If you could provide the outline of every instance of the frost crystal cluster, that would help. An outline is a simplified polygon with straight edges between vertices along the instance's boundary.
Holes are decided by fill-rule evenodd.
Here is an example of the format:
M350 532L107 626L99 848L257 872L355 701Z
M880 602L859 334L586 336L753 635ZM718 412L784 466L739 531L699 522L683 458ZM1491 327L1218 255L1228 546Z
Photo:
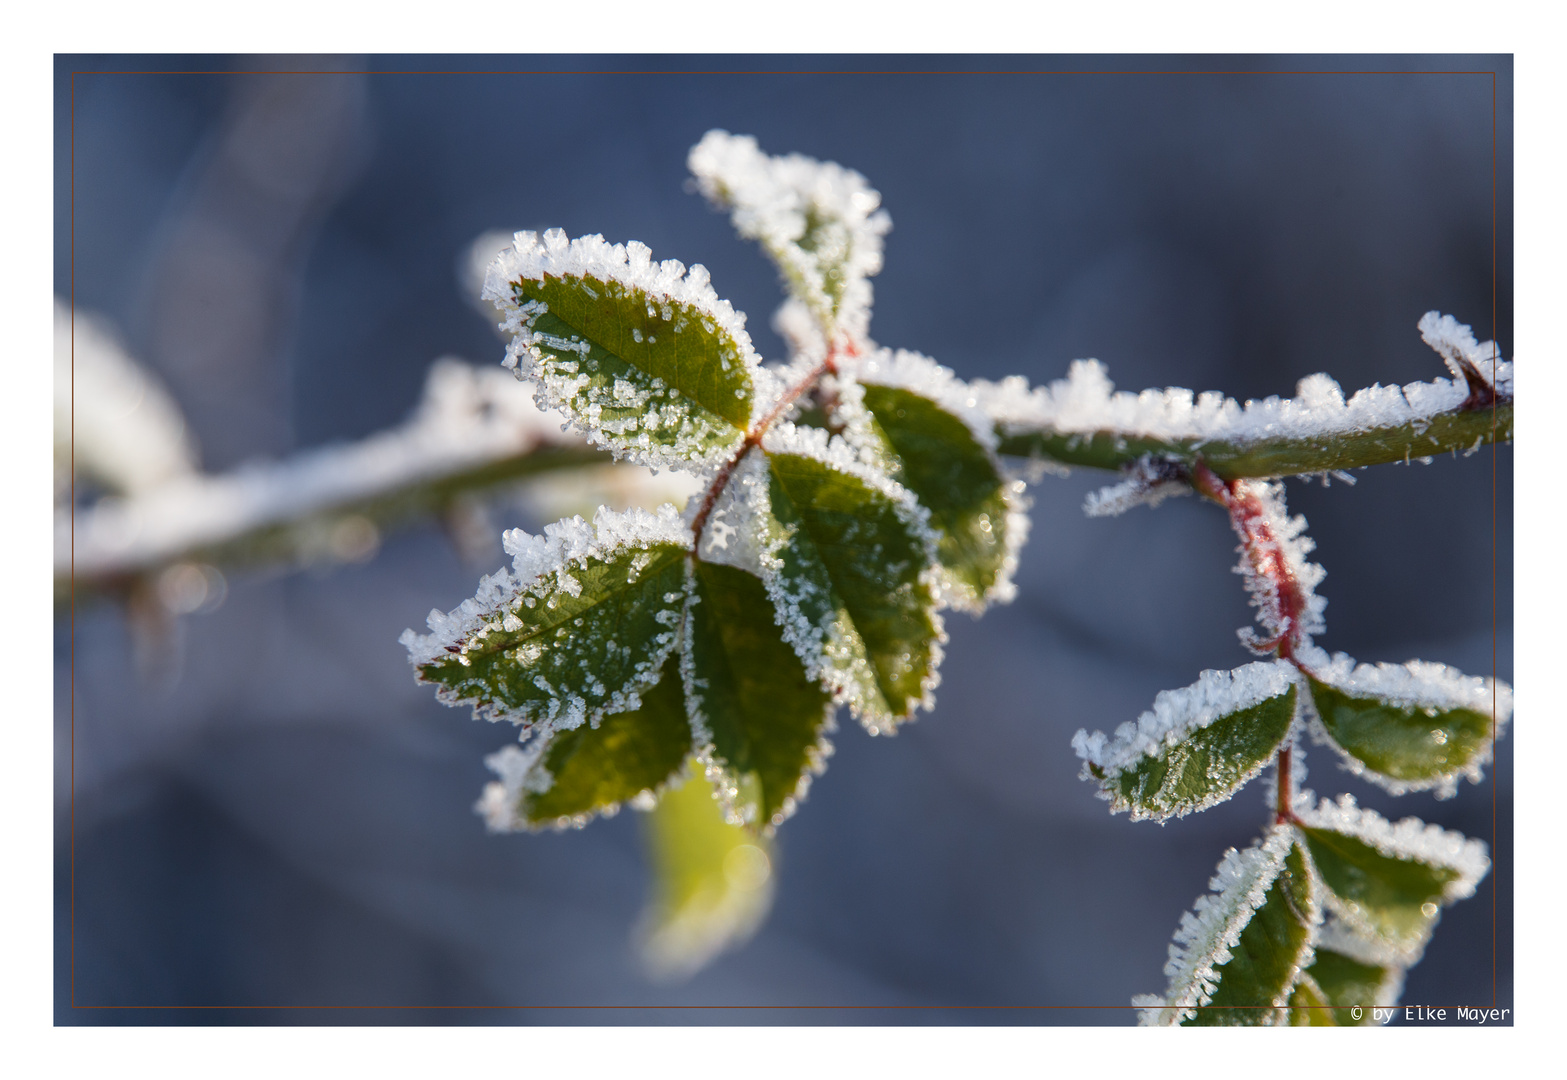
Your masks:
M687 970L756 926L772 893L766 841L825 767L840 705L873 734L890 733L935 702L949 607L973 614L1014 595L1012 576L1029 527L1024 489L1002 458L1120 469L1123 479L1088 499L1091 516L1196 492L1225 509L1240 543L1238 568L1260 623L1240 637L1261 660L1159 694L1148 711L1109 734L1080 731L1072 741L1088 779L1114 811L1160 821L1213 807L1272 766L1277 812L1255 847L1230 853L1174 937L1165 994L1137 999L1148 1022L1351 1024L1354 1007L1392 1002L1444 906L1471 894L1489 865L1482 845L1410 819L1393 826L1345 798L1315 806L1299 788L1303 732L1391 791L1453 792L1460 778L1476 780L1512 710L1509 688L1434 664L1366 665L1317 647L1327 607L1303 518L1289 516L1280 479L1475 447L1510 433L1512 367L1451 318L1429 313L1418 325L1453 377L1346 394L1325 374L1301 380L1296 398L1245 402L1179 389L1118 393L1097 361L1076 361L1065 380L1031 389L1021 379L968 383L925 355L878 346L869 336L872 289L890 219L859 173L797 155L768 157L751 138L712 131L688 157L699 190L774 261L788 297L774 319L790 355L764 365L738 313L715 293L704 267L654 259L644 244L523 231L489 266L483 289L511 339L503 365L533 386L536 404L624 462L687 473L697 491L683 505L560 520L537 537L514 529L503 537L512 565L482 579L476 595L401 638L418 676L446 702L519 726L521 741L488 759L496 775L477 807L494 831L582 825L625 804L659 811L656 835L667 866L659 918L642 932L660 968Z

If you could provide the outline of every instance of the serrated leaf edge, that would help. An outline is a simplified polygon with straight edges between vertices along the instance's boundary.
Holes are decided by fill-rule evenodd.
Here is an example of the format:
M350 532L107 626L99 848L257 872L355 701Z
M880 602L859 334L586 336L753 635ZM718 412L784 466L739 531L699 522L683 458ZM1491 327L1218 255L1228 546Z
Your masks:
M1297 796L1294 814L1303 826L1335 832L1366 843L1383 856L1456 871L1460 875L1443 886L1441 901L1444 907L1472 896L1490 868L1486 843L1410 816L1394 824L1371 809L1359 807L1351 794L1343 793L1334 801L1323 798L1314 809L1310 805L1313 793L1306 791ZM1300 841L1326 906L1348 932L1404 968L1417 963L1436 925L1437 916L1433 916L1418 941L1406 947L1388 941L1351 905L1340 899L1320 875L1303 834Z
M1130 820L1166 820L1201 811L1225 801L1264 770L1272 757L1259 761L1233 788L1215 793L1198 804L1167 814L1144 810L1122 799L1115 784L1122 772L1144 760L1155 757L1221 719L1287 693L1292 686L1297 686L1297 718L1300 695L1295 668L1285 660L1255 662L1234 670L1203 670L1197 682L1187 687L1159 692L1151 709L1120 725L1112 738L1098 731L1091 734L1080 728L1070 744L1084 763L1079 777L1096 785L1096 796L1111 803L1111 813L1130 812ZM1297 721L1293 721L1278 745L1290 741ZM1091 767L1101 769L1102 777L1092 773Z
M688 722L693 733L693 753L713 791L727 822L733 825L756 827L765 838L773 836L777 827L794 814L806 797L814 777L822 775L835 749L829 738L837 730L834 718L838 702L830 700L826 705L815 743L806 750L807 763L794 788L767 822L756 823L749 812L755 807L741 807L740 776L717 759L712 732L700 702L691 647L692 635L687 631L681 646L680 671L684 687ZM694 578L695 566L688 561L685 625L689 628L692 608L701 601Z
M866 466L840 436L832 436L820 429L800 427L783 420L769 429L760 446L765 453L804 456L862 481L875 492L888 498L899 521L909 528L923 550L924 564L917 579L931 600L926 610L934 632L928 673L920 681L921 695L904 716L868 707L827 657L847 651L831 634L839 628L830 628L828 639L819 646L817 630L802 618L792 623L779 617L780 631L802 661L810 678L818 679L836 703L847 703L851 712L872 735L889 734L919 710L934 708L934 690L940 683L940 667L948 638L936 594L939 569L936 558L936 535L929 523L929 514L912 493L880 470ZM777 554L789 537L773 532L761 554L762 579L776 612L789 604L778 572L783 562ZM768 483L756 483L751 490L755 521L773 520Z
M535 384L535 398L540 409L557 411L567 419L569 426L593 444L610 450L615 456L644 465L688 470L714 462L739 445L757 414L757 377L762 365L745 327L745 316L715 294L706 268L698 263L688 269L676 259L653 262L649 247L637 241L611 245L599 233L568 240L563 230L550 229L541 238L533 231L516 232L512 247L499 253L488 269L482 295L502 313L501 331L512 336L502 365ZM610 281L641 294L648 303L664 305L665 318L669 317L668 303L683 304L732 340L737 359L751 384L751 410L745 424L736 427L729 447L695 458L668 450L652 442L640 446L607 435L599 424L581 416L579 411L542 372L540 340L531 329L547 306L535 300L519 301L513 287L523 281L542 281L547 277ZM542 343L557 353L574 351L571 344L549 340Z
M1477 784L1483 781L1485 767L1493 761L1495 743L1503 736L1513 710L1513 690L1508 683L1486 677L1469 676L1446 664L1415 660L1403 664L1359 663L1342 651L1329 657L1325 651L1312 645L1297 655L1308 675L1348 696L1382 700L1395 706L1433 707L1443 709L1468 708L1489 716L1494 686L1495 713L1493 734L1464 767L1423 780L1401 780L1375 770L1338 743L1328 731L1310 693L1303 694L1312 743L1332 749L1340 759L1343 768L1396 796L1431 790L1438 800L1455 797L1461 778Z
M1164 996L1138 995L1131 1002L1142 1010L1139 1022L1144 1026L1176 1025L1195 1015L1197 1009L1209 1003L1217 986L1216 969L1231 958L1233 949L1279 874L1292 847L1297 843L1297 834L1289 826L1274 826L1256 843L1244 852L1231 848L1224 855L1209 885L1211 891L1199 897L1190 911L1184 913L1169 949L1169 959L1164 970L1171 981ZM1322 913L1314 892L1308 900L1308 943L1296 965L1302 971L1312 963L1314 930L1321 923ZM1293 978L1273 1006L1279 1007L1286 1003L1293 986Z
M531 708L515 709L463 695L423 674L425 664L464 653L472 636L499 618L504 619L513 601L547 576L555 575L557 587L571 591L571 565L584 566L588 559L607 561L628 550L670 545L688 552L692 545L691 533L674 507L666 503L652 513L638 507L618 512L601 507L589 525L579 515L550 524L539 537L516 528L503 534L503 548L513 556L513 566L482 577L476 594L446 614L433 608L426 620L430 633L422 636L407 628L398 640L406 648L418 682L437 686L437 699L447 705L472 705L476 719L511 722L538 733L590 723L612 713L634 710L641 704L641 692L657 684L662 665L679 642L678 627L667 633L629 682L612 693L603 705L586 710L579 700L567 702L564 712L554 710L541 716Z
M951 371L922 354L882 349L864 359L847 358L841 366L842 378L823 378L824 389L836 397L836 416L845 424L844 439L867 468L881 471L882 444L872 429L872 414L863 402L866 383L900 389L925 398L963 423L995 469L1005 507L1002 563L992 584L981 594L936 562L937 600L943 606L978 616L992 603L1008 603L1016 597L1015 575L1021 551L1032 529L1025 482L1011 475L999 458L993 424L977 407L974 395Z

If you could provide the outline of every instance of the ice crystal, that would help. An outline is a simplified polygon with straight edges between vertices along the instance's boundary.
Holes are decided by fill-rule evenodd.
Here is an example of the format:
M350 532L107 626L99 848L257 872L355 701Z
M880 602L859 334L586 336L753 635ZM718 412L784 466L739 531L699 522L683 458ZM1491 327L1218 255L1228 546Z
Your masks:
M998 445L994 420L982 407L980 396L971 385L956 377L952 370L921 354L905 350L884 349L873 350L864 356L847 358L839 364L840 372L861 382L904 389L939 404L943 409L962 420L980 445L994 452Z
M485 785L474 810L485 819L489 832L527 831L532 827L517 811L524 793L546 789L551 779L539 764L548 742L546 738L532 738L524 749L510 743L484 759L487 767L500 778Z
M1124 469L1126 480L1091 493L1085 498L1084 513L1091 517L1117 516L1138 505L1156 506L1168 497L1192 494L1190 482L1167 461L1145 454Z
M1458 323L1453 316L1430 311L1423 316L1418 324L1423 340L1442 356L1447 366L1457 379L1466 378L1466 369L1478 376L1502 397L1512 398L1512 364L1501 359L1499 346L1493 340L1478 344L1470 326Z

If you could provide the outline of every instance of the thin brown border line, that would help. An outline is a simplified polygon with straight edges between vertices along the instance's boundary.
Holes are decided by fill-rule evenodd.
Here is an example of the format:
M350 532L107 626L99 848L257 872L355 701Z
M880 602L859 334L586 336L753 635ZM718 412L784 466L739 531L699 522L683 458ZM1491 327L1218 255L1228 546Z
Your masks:
M1295 76L1348 75L1489 75L1495 80L1495 71L1460 69L1354 69L1332 70L1294 69L1130 70L1096 69L819 69L452 69L352 69L136 70L95 70L78 72L85 75L189 75L214 76L265 75L411 75L434 76L470 75L687 76L798 76L989 76L1057 76L1080 75L1109 76L1220 76L1265 75Z
M687 1010L759 1011L764 1010L845 1010L856 1011L879 1010L953 1011L1143 1010L1145 1006L1125 1005L974 1004L966 1005L925 1004L880 1005L876 1004L822 1004L810 1005L730 1004L673 1004L651 1005L610 1004L555 1005L118 1005L77 1006L89 1010L405 1010L517 1011L528 1010ZM1200 1011L1248 1012L1296 1009L1342 1011L1357 1008L1368 1010L1459 1010L1494 1011L1497 1007L1470 1004L1402 1002L1387 1006L1359 1005L1325 1005L1191 1006Z
M70 79L69 159L70 163L70 215L69 296L71 313L70 320L70 384L71 390L70 413L70 492L71 500L70 523L69 600L69 725L70 729L69 894L69 975L71 1008L77 1008L75 989L75 803L74 799L75 753L74 707L75 703L75 636L76 602L74 584L75 492L74 425L74 297L75 245L74 216L75 147L74 137L75 103L74 93L76 72L72 71Z
M1498 743L1497 703L1498 606L1497 493L1497 464L1499 452L1495 438L1498 403L1493 393L1492 412L1491 510L1492 600L1492 747ZM1498 196L1497 155L1497 81L1494 71L1492 77L1492 241L1491 249L1492 342L1498 339L1498 254L1497 202ZM1491 772L1491 797L1492 809L1491 850L1494 870L1491 875L1492 923L1492 1005L1496 1006L1498 995L1498 876L1494 865L1500 858L1497 841L1497 768L1493 765ZM1493 346L1492 375L1495 383L1498 348Z
M882 1009L1110 1009L1139 1008L1131 1005L1009 1005L987 1006L903 1005L723 1005L701 1006L663 1005L583 1005L579 1006L527 1005L462 1006L424 1005L390 1006L364 1005L315 1006L261 1005L79 1005L75 998L75 823L74 636L76 607L74 585L75 468L74 461L74 281L75 259L74 210L75 148L75 75L251 75L340 74L497 75L501 74L646 75L1156 75L1490 75L1492 97L1492 341L1497 337L1497 72L1473 70L1260 70L1169 71L1059 70L809 71L680 71L574 70L474 71L356 71L339 69L327 71L296 70L160 71L71 71L70 76L70 174L71 437L70 616L70 955L70 993L72 1009ZM1492 615L1493 746L1498 742L1496 717L1497 619L1496 471L1499 448L1492 440ZM1491 876L1492 910L1492 1008L1497 1008L1498 990L1497 810L1496 767L1491 770L1493 872ZM1493 403L1493 433L1497 404Z

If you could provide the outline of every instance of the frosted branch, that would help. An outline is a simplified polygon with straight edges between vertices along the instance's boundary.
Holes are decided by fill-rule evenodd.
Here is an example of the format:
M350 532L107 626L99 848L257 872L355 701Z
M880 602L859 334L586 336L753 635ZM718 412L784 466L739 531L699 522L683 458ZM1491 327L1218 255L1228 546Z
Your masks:
M306 451L282 462L247 465L223 476L188 474L126 499L107 497L75 517L74 570L76 587L107 588L165 565L185 561L226 565L277 562L343 561L363 552L366 538L372 550L380 528L441 509L459 494L487 489L548 470L606 460L562 432L560 418L540 411L510 374L498 368L481 369L447 358L432 365L421 404L407 424L356 443ZM72 572L72 528L69 508L56 511L55 571L58 590Z
M996 422L1002 453L1046 458L1068 465L1119 468L1147 454L1189 464L1200 458L1222 479L1324 473L1457 451L1469 452L1484 444L1512 438L1512 365L1495 357L1495 344L1476 345L1468 327L1433 312L1421 319L1422 334L1442 356L1456 377L1396 386L1373 385L1346 398L1339 384L1324 373L1301 379L1294 398L1271 397L1242 404L1215 391L1196 394L1187 389L1146 390L1138 394L1115 390L1101 362L1075 360L1066 379L1031 389L1022 377L972 384L981 408ZM1474 373L1482 367L1490 397L1477 396Z

